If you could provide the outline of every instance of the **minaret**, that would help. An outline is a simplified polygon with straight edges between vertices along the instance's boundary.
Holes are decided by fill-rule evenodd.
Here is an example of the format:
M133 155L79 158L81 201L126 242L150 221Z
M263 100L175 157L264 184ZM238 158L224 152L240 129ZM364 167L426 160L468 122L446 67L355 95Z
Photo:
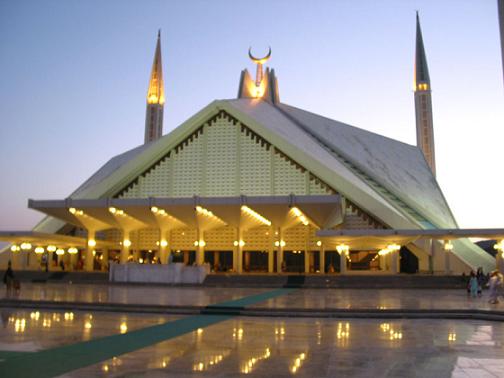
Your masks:
M436 175L435 160L435 152L433 126L433 118L431 92L431 87L427 63L421 30L418 12L416 13L416 51L414 77L414 91L416 120L417 142L417 146L421 149L430 168L433 174Z
M146 118L145 125L145 137L144 144L155 140L162 136L163 120L163 109L165 100L164 93L164 86L162 72L161 47L160 38L160 31L158 31L158 35L154 59L152 68L147 96Z

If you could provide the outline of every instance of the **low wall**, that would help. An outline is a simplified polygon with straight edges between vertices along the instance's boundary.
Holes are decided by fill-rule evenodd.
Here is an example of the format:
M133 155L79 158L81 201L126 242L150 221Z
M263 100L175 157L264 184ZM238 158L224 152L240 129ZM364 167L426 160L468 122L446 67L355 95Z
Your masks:
M210 271L210 268L208 264L200 266L187 266L182 263L174 263L166 265L154 264L140 264L131 263L127 264L111 264L109 274L109 282L125 282L148 283L183 284L201 284L204 280L206 276Z

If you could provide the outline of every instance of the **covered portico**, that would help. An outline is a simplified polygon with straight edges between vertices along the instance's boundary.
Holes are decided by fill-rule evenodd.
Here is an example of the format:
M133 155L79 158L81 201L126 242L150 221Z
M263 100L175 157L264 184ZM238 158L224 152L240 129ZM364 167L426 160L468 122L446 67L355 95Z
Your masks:
M131 260L138 261L138 252L141 246L156 251L156 260L164 264L171 261L170 254L182 249L194 249L196 265L205 263L205 251L213 251L214 261L218 260L219 251L232 251L232 271L241 273L250 260L250 255L255 252L267 253L267 271L271 273L275 271L281 272L285 266L284 251L287 245L286 233L290 233L289 251L303 251L305 272L313 265L313 252L324 250L323 242L314 239L316 230L333 228L342 223L344 218L344 202L339 195L309 196L283 196L195 197L185 198L159 198L76 200L30 200L28 206L83 230L86 240L85 247L85 270L92 270L92 253L99 241L98 234L121 251L119 263L125 263ZM140 230L151 230L157 234L156 240L141 240ZM121 236L116 241L106 238L112 229ZM138 237L132 238L134 232Z

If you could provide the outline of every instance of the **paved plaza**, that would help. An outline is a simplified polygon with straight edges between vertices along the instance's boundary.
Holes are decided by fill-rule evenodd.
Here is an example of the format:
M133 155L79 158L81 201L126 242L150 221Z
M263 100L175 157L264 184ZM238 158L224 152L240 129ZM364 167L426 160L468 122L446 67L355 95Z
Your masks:
M229 377L241 375L285 377L289 376L324 377L344 376L356 377L504 377L504 322L479 319L403 319L306 317L296 312L352 308L380 312L388 309L484 311L498 313L504 312L504 304L489 305L486 297L470 299L463 290L281 289L95 285L83 284L60 285L42 284L25 284L18 298L7 300L2 292L0 343L0 376L49 377L53 376L82 377L98 376L107 377L169 376L180 377ZM219 314L182 314L125 312L113 307L120 304L161 305L176 307L223 308L236 306L255 309L285 309L290 316L238 316L230 312ZM36 303L76 303L76 309L46 309ZM107 311L86 311L78 309L77 303L90 303L107 307ZM16 301L23 306L6 307Z

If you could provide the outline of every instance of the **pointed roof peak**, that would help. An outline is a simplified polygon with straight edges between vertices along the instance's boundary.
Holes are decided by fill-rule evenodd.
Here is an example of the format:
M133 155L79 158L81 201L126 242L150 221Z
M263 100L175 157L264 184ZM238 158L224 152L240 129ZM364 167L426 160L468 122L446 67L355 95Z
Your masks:
M424 46L419 16L419 12L416 10L416 46L415 61L414 84L415 90L417 89L419 84L427 84L430 88L430 79L427 62Z
M164 86L162 70L161 48L160 37L160 33L161 29L159 29L158 34L155 52L150 78L147 99L148 104L164 104L165 99L164 94Z

